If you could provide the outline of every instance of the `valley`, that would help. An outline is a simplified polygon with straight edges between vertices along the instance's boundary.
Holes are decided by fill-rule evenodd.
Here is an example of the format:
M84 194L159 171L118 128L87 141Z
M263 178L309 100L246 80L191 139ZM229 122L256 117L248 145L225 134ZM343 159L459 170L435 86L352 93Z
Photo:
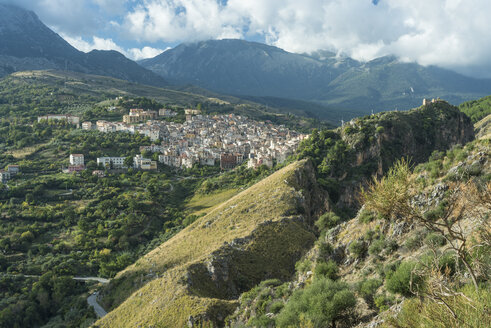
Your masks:
M379 1L352 2L156 1L0 1L0 328L176 327L201 328L414 328L486 328L491 326L491 84L487 44L484 1L463 7L460 2L427 4Z

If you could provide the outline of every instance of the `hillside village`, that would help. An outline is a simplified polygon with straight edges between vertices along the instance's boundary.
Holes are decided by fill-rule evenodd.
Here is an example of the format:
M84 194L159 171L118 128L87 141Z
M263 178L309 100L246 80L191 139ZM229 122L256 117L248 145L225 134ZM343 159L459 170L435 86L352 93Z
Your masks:
M195 165L210 166L219 165L222 170L231 169L247 161L247 167L255 169L263 165L271 168L275 163L282 163L295 152L299 144L307 135L298 133L281 125L277 126L271 123L254 121L245 117L233 114L221 115L203 115L199 109L185 109L186 121L182 123L178 123L161 120L157 120L158 117L167 118L178 114L168 108L155 111L140 109L130 109L129 114L123 116L123 122L112 122L101 120L94 122L83 122L80 127L84 130L97 130L103 133L124 132L133 134L138 133L149 137L151 141L160 143L140 147L140 153L159 153L158 160L161 164L176 168L190 168ZM124 157L97 157L97 163L100 168L109 169L125 169L131 166L136 169L147 170L157 170L157 162L138 154L130 162ZM70 172L85 170L84 154L70 154L70 164L65 171ZM38 117L38 121L53 119L58 120L64 120L79 127L80 118L70 115L47 115ZM93 174L102 175L99 170Z

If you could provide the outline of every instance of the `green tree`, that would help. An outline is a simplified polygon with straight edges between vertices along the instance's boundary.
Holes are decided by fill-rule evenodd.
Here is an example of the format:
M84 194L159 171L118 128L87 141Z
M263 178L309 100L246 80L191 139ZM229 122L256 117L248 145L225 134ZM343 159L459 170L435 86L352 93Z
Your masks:
M133 157L131 156L129 156L124 159L124 165L129 168L133 167Z

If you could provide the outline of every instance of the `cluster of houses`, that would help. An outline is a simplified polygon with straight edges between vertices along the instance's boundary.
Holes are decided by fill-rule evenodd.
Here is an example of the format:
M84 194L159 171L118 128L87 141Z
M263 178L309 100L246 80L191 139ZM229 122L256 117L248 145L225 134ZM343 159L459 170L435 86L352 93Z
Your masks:
M230 169L246 161L249 168L256 168L262 165L272 167L275 161L279 163L283 162L295 151L299 144L307 135L299 134L282 126L277 126L270 123L258 122L233 114L212 116L187 114L186 122L182 123L164 122L160 125L160 137L162 141L160 145L142 146L140 151L159 152L159 162L169 166L181 168L191 168L194 164L207 165L214 165L219 162L222 169Z
M138 133L149 137L153 142L160 138L162 122L156 120L158 116L163 117L171 117L177 115L177 113L169 109L164 108L159 110L159 112L155 111L139 109L130 109L129 114L123 116L123 122L111 122L103 120L100 120L94 123L88 121L82 123L82 130L91 130L95 129L103 133L116 132Z
M213 166L219 164L222 170L232 169L246 161L249 168L256 168L262 165L272 167L275 163L282 163L295 151L299 144L308 135L300 134L285 127L275 125L270 122L257 122L244 117L233 114L208 116L202 115L199 109L185 109L186 120L183 124L161 120L155 120L159 117L171 117L177 115L173 110L163 108L158 111L138 109L130 109L129 113L123 117L123 122L111 122L100 120L94 123L85 121L81 125L83 130L97 130L104 133L117 132L137 133L147 136L153 141L161 140L159 144L139 147L141 152L159 152L158 161L165 165L178 168L192 168L195 164ZM107 169L123 169L127 168L124 157L101 157L96 159L98 165ZM133 168L147 170L157 170L157 162L137 154L133 159ZM77 172L85 169L84 154L71 154L67 172ZM65 120L78 126L80 122L78 117L70 115L58 115L50 114L38 117L38 121L47 120Z
M126 158L124 157L98 157L97 160L97 165L102 168L107 169L127 169ZM69 159L69 167L64 171L68 173L73 172L78 172L82 171L86 169L85 164L85 159L83 154L70 154ZM157 170L157 162L150 159L144 158L140 155L135 155L137 156L133 157L132 167L136 169L147 170ZM92 173L95 175L102 175L104 171L100 170L97 170Z
M161 144L149 146L142 146L140 150L160 153L158 161L165 165L178 168L189 168L196 164L213 166L219 162L221 169L229 169L241 164L246 160L249 168L256 168L262 165L272 167L275 162L281 163L295 151L300 141L304 139L307 135L299 134L282 126L278 126L268 123L252 121L247 118L233 114L212 116L202 115L200 109L185 109L186 121L182 123L155 120L158 112L139 109L130 109L129 114L123 116L123 122L111 122L100 120L95 123L89 122L82 122L82 129L87 130L96 129L102 133L117 132L137 133L147 136L153 141L161 140ZM101 164L108 163L114 168L122 168L123 159L111 158L101 159ZM170 117L178 114L174 111L167 109L160 109L157 115L163 117ZM146 169L153 169L153 165L141 165ZM140 158L133 161L139 162Z

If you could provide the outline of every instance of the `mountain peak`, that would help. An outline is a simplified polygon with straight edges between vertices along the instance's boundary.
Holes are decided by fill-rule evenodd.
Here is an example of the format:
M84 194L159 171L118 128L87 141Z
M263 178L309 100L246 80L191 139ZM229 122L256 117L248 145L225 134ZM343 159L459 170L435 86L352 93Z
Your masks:
M110 76L144 84L162 86L166 84L164 79L136 64L117 51L110 51L94 50L87 54L76 49L43 23L34 12L9 4L0 4L0 35L1 39L0 46L0 75L12 72L25 70L60 69L92 74Z
M0 33L7 31L16 31L25 28L25 26L30 26L35 25L42 24L37 15L32 11L24 9L15 5L9 4L4 4L0 3L0 12L2 13L0 16Z

